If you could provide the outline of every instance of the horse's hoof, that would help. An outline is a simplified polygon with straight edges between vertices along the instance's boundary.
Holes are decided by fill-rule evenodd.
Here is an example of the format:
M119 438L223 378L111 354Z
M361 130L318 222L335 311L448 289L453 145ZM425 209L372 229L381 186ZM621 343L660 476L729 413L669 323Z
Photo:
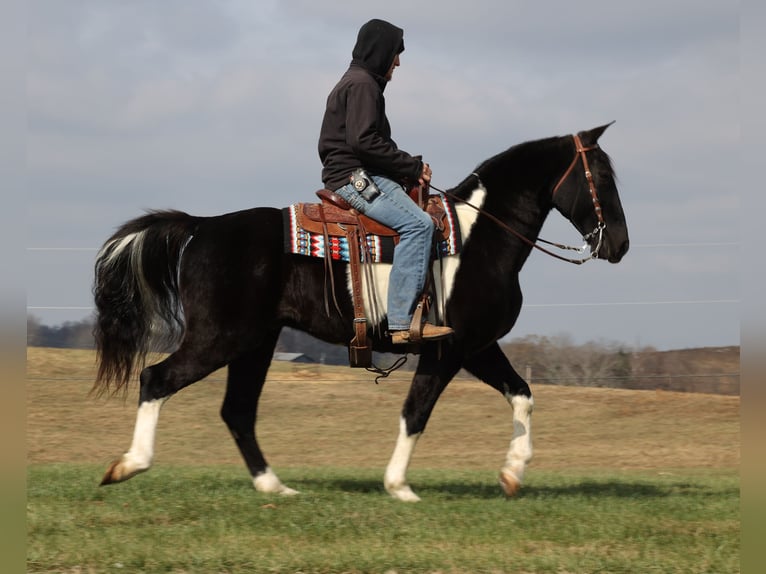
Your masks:
M421 502L421 498L414 493L409 485L405 485L396 488L392 487L387 487L386 489L391 496L396 499L403 502Z
M517 494L521 486L521 482L516 475L516 474L509 470L503 470L500 474L499 479L502 489L507 497L512 497Z
M146 469L127 470L127 469L122 458L121 458L114 461L110 464L103 477L100 486L108 485L125 481L139 473L145 471Z
M293 496L299 494L299 491L295 490L284 485L270 468L267 467L265 471L253 478L253 484L256 491L269 494L278 494L284 496Z

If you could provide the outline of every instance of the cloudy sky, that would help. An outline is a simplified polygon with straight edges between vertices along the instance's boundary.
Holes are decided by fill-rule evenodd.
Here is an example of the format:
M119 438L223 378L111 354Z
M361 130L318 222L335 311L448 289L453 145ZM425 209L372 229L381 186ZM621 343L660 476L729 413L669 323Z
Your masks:
M262 205L279 207L309 199L321 184L316 142L326 95L346 68L359 26L371 17L384 18L404 28L406 51L386 94L388 113L398 145L432 163L435 186L452 187L483 160L521 141L575 132L616 120L600 141L613 160L631 237L631 250L619 266L598 261L582 266L569 265L535 252L521 274L526 306L511 336L568 334L577 342L606 341L664 349L739 344L739 300L740 200L731 171L722 167L736 163L739 144L739 11L734 0L646 0L642 2L477 0L452 4L437 0L372 2L245 0L29 0L27 9L27 305L31 314L52 325L89 316L94 250L123 222L153 208L176 208L198 215L212 215ZM549 240L579 243L577 232L554 211L541 234Z

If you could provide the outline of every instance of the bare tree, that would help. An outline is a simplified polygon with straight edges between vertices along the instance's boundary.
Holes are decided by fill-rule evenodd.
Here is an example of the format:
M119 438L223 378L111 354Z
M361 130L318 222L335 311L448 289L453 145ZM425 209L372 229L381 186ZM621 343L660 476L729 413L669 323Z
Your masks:
M575 344L569 334L561 334L551 337L530 336L515 340L504 347L505 352L520 369L522 365L530 369L534 382L576 386L621 386L624 379L631 374L631 353L617 343L605 342L590 342L580 345Z

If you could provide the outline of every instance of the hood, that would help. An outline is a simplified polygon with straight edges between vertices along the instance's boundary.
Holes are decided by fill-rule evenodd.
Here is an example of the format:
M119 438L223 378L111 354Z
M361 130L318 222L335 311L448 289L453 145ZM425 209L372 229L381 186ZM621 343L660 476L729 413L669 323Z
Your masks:
M364 24L359 31L356 44L352 53L353 63L360 65L370 72L384 80L385 76L394 60L395 56L404 51L403 30L383 20L373 19Z

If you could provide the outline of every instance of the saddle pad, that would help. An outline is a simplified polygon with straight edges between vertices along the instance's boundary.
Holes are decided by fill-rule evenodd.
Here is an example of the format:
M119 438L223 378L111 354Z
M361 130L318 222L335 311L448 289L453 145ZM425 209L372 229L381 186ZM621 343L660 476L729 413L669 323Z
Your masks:
M325 246L324 234L308 231L300 226L298 214L302 212L304 203L297 203L282 209L284 227L284 242L285 252L295 254L323 258L328 250L332 259L345 261L349 262L349 252L348 241L345 235L329 234L329 246ZM446 214L445 220L450 232L445 239L437 242L437 256L442 257L459 253L462 243L458 222L453 203L449 201L443 201ZM388 237L371 234L366 234L365 239L368 249L369 262L380 263L392 263L394 250L398 237ZM360 250L362 258L365 250Z

